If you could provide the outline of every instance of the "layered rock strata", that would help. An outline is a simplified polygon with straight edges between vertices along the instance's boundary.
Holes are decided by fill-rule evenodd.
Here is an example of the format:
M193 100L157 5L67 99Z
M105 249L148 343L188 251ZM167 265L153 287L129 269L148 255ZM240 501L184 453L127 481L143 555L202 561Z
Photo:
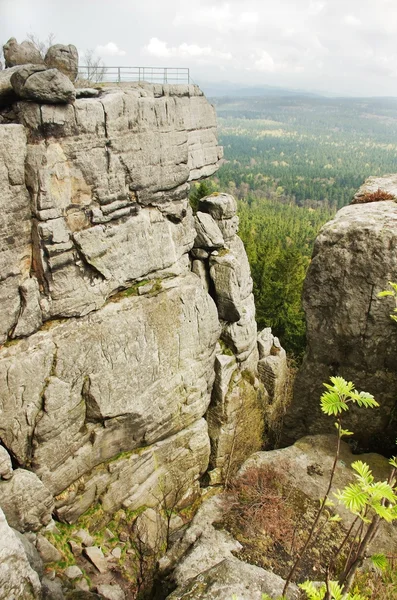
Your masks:
M390 317L394 307L394 298L378 298L378 293L388 288L388 281L397 281L397 205L392 200L371 203L351 205L340 210L334 219L324 226L316 241L312 261L305 281L303 302L306 315L308 349L296 381L293 403L286 416L283 438L285 444L301 437L304 433L325 432L334 429L333 421L321 413L319 399L330 376L339 375L354 382L357 389L373 393L381 408L370 410L355 408L343 415L344 426L353 431L360 446L386 452L394 451L397 424L395 415L397 391L397 327ZM381 188L397 193L393 178L379 179L369 181L359 193Z
M121 508L157 507L160 496L178 488L178 503L189 503L199 492L199 480L208 468L210 457L213 482L222 482L230 475L230 456L236 452L236 464L261 445L260 430L253 446L243 436L243 424L251 413L261 428L266 393L257 376L259 357L251 276L245 250L237 234L236 201L224 193L202 199L197 215L193 215L187 199L190 182L215 172L222 150L217 146L215 112L196 86L133 85L127 89L106 89L95 98L84 98L63 106L18 101L3 112L8 124L0 124L0 161L2 218L0 256L1 334L0 367L3 383L0 390L0 501L11 524L20 531L38 531L53 518L73 523L88 509L99 504L110 515Z

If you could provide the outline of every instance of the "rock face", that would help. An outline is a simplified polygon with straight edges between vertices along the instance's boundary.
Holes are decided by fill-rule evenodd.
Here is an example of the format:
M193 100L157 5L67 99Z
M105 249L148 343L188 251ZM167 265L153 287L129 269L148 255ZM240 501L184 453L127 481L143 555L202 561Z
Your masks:
M73 82L76 80L78 72L78 62L79 58L77 48L73 45L67 45L57 44L50 47L47 52L44 61L48 68L55 68L68 77Z
M331 431L334 426L333 421L320 413L319 400L324 389L322 385L330 376L339 374L356 385L357 389L371 392L380 404L380 408L369 410L362 409L352 410L343 418L344 426L353 431L361 447L387 451L394 449L397 424L395 414L397 391L397 327L389 316L394 306L394 299L378 298L377 294L388 287L388 281L397 281L397 256L395 250L397 239L397 206L392 200L366 204L358 204L342 208L333 220L324 226L316 241L312 261L307 274L304 291L304 308L306 313L308 350L296 381L293 403L286 417L283 441L287 444L307 433ZM375 185L383 187L378 179Z
M187 600L193 598L199 600L223 600L235 595L243 600L250 600L260 598L262 594L268 594L272 597L281 596L284 584L283 579L275 574L253 565L248 564L233 556L243 548L226 530L217 528L214 523L221 521L223 512L222 496L218 496L204 502L183 536L160 561L160 572L165 579L172 569L171 577L176 590L168 596L168 600ZM297 588L293 584L287 594L289 600L297 598Z
M189 505L200 493L200 481L211 461L211 478L218 483L229 477L232 454L235 467L261 444L260 431L253 445L247 441L243 425L253 413L260 430L266 394L257 374L259 358L251 277L243 244L237 235L236 200L222 193L204 199L195 218L188 202L189 183L214 173L222 153L216 142L215 112L196 86L137 85L122 89L104 89L94 98L82 98L69 105L17 101L5 114L8 125L0 124L0 197L1 213L0 279L0 370L4 384L0 389L0 503L11 525L22 532L41 530L53 517L71 524L90 508L111 515L120 509L154 514L163 498L172 496L176 506ZM39 65L17 67L12 76L18 95L33 77L48 76L51 70ZM54 551L38 536L41 551L46 562Z
M22 598L28 600L32 600L41 598L41 587L38 575L31 567L22 544L7 523L3 512L0 507L0 600L9 600L12 598Z
M19 98L39 102L47 102L53 104L62 104L74 101L76 97L75 89L69 78L57 69L48 69L44 66L38 65L28 65L16 71L11 77L11 83L14 91Z
M43 64L44 62L39 51L33 43L26 40L19 45L15 38L10 38L3 47L3 51L4 55L6 68L27 64Z

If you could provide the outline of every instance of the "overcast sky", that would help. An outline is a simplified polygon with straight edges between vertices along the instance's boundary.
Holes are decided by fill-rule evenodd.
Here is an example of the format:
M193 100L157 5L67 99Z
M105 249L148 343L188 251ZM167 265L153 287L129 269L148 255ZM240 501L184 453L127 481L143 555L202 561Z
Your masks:
M0 43L13 36L21 42L29 31L44 39L52 31L57 43L74 43L82 54L87 49L93 49L109 65L142 66L190 66L193 81L225 81L241 84L264 84L350 95L382 95L397 96L397 0L212 0L0 0Z

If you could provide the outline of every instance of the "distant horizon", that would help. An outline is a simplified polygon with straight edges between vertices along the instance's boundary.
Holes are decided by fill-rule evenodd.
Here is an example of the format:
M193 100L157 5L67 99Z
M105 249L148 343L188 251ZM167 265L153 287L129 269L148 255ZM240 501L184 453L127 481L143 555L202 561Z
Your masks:
M256 91L257 93L251 94L247 94L247 97L253 97L267 94L261 94L259 92L274 91L273 96L277 96L277 90L280 96L302 96L326 98L336 99L340 98L355 99L395 99L397 102L397 93L394 95L375 95L369 96L363 95L341 94L329 91L320 91L316 89L292 88L292 87L264 84L260 84L241 82L234 83L230 81L224 81L216 82L202 80L195 82L206 95L214 97L219 97L231 95L227 93L228 88L230 92L235 91L231 94L236 97L242 97L239 92L248 91ZM205 88L214 90L218 87L219 91L223 88L225 92L224 94L218 93L209 93L205 92Z

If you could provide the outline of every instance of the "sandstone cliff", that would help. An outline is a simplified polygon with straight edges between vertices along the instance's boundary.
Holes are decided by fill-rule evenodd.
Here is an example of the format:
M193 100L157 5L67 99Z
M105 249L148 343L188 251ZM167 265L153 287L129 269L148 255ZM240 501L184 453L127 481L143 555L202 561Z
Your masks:
M283 441L287 444L307 433L318 433L332 430L334 424L320 412L319 399L324 389L322 385L332 375L339 375L354 382L358 389L372 393L381 405L379 409L367 411L361 409L349 411L343 421L355 434L354 438L362 448L395 453L395 442L397 426L395 413L397 392L397 327L390 317L393 307L393 299L378 298L377 294L388 287L388 281L397 281L397 259L396 250L397 228L397 205L391 200L347 206L340 210L334 219L324 226L316 241L312 261L306 277L303 300L307 324L307 351L296 381L293 402L286 416ZM397 197L395 177L369 179L358 193L357 198L381 188Z
M70 104L42 104L18 100L4 108L0 117L1 242L0 253L0 365L3 383L0 390L0 502L9 524L21 532L39 531L54 519L74 524L85 511L99 509L110 519L119 508L134 511L156 507L173 491L179 506L189 505L200 492L200 479L208 470L212 483L224 482L247 455L260 447L266 391L257 374L267 383L272 397L277 368L285 368L285 353L272 357L273 337L267 329L258 344L251 276L244 247L238 236L237 202L230 196L220 193L203 199L195 216L188 203L189 182L214 174L222 154L217 142L215 112L197 87L138 84L122 90L105 88L93 98L82 98ZM246 436L247 424L254 437Z

